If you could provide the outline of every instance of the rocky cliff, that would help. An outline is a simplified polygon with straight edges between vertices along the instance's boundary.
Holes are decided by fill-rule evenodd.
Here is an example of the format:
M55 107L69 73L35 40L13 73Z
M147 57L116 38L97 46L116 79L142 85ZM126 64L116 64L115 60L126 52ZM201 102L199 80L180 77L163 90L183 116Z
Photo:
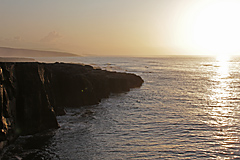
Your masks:
M49 64L33 62L23 63L0 63L0 114L1 118L0 123L0 149L20 135L32 134L46 130L59 127L56 119L56 115L64 115L64 107L79 107L79 106L96 104L100 102L102 98L108 97L111 93L115 93L129 91L129 88L140 87L143 82L140 76L134 75L135 74L111 72L99 69L93 69L93 67L86 65L71 64L59 63Z

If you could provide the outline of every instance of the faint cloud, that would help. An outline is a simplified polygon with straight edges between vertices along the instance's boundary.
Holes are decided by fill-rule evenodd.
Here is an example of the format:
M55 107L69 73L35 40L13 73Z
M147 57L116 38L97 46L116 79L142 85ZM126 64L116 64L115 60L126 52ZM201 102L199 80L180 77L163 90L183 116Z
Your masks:
M16 42L20 42L24 40L19 36L16 36L12 38L0 38L1 41L9 42L13 43Z
M18 41L22 41L22 38L19 36L17 36L13 38L13 40Z
M55 31L51 31L53 32L48 32L50 33L39 41L43 42L53 42L61 38L62 36L58 33Z

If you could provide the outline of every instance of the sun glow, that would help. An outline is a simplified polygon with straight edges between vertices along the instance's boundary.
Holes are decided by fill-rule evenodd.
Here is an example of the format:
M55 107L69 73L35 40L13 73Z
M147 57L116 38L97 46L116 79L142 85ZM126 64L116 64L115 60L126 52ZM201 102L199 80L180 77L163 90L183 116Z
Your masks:
M238 21L240 13L240 1L233 0L231 1L226 1L220 0L222 1L213 1L200 9L200 10L196 11L192 25L193 25L192 30L192 42L196 48L204 52L208 52L208 53L216 55L229 54L236 54L240 49L240 44L239 46L240 38L240 21Z
M219 63L224 63L228 62L231 58L231 56L229 55L223 54L221 54L217 56L216 59Z
M217 72L218 74L216 78L217 80L221 82L226 80L224 79L227 78L229 75L229 62L231 57L228 55L221 54L223 55L219 55L216 57L218 68ZM221 85L224 86L224 83Z

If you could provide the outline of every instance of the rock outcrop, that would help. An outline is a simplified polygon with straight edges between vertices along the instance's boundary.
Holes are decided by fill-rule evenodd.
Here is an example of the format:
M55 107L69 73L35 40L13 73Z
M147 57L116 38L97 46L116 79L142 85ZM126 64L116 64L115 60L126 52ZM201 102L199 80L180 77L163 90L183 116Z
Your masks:
M64 115L64 107L78 107L80 106L96 104L100 102L102 98L107 98L112 93L116 93L128 91L132 88L141 86L143 82L142 78L134 74L111 72L99 69L93 69L93 67L87 65L71 64L59 63L49 64L33 62L13 63L7 62L9 63L0 63L0 114L1 118L0 123L0 149L20 135L32 134L46 130L59 127L56 119L56 115Z
M79 107L79 106L96 104L100 102L102 98L106 98L112 93L117 93L122 92L129 91L129 88L140 87L143 81L140 77L133 74L125 73L110 72L105 70L97 69L93 69L93 67L88 65L83 66L83 65L70 64L60 63L56 63L52 64L44 64L46 70L51 73L51 88L54 94L52 99L52 103L55 108L57 115L61 114L64 107Z

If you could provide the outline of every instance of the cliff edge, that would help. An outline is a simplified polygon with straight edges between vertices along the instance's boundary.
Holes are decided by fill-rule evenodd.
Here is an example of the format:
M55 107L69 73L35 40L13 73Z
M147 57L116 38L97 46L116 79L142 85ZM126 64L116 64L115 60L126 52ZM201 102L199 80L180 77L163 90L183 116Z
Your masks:
M18 62L14 63L8 62L0 62L0 114L1 118L0 123L0 150L20 135L34 134L49 129L58 128L59 126L56 119L56 115L61 115L65 114L64 107L80 107L80 106L96 104L100 102L102 98L107 98L112 93L116 93L128 91L132 88L141 86L143 82L142 78L134 74L111 72L99 69L95 69L91 66L85 65L75 64L57 63L51 64L32 62Z

